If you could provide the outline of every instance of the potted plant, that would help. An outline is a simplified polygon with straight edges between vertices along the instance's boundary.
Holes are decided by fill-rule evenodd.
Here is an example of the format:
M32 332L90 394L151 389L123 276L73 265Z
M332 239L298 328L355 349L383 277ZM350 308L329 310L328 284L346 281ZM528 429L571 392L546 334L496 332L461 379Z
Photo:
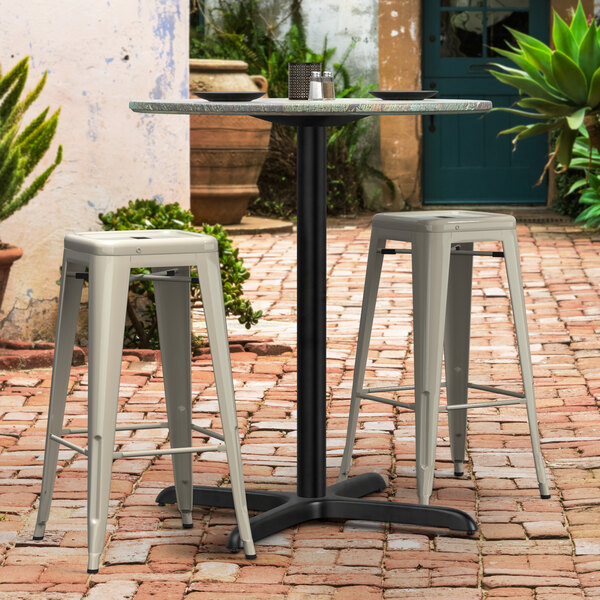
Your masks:
M0 68L0 223L29 202L43 187L53 171L62 160L62 146L59 146L56 156L52 164L32 180L28 179L50 146L56 130L60 109L48 117L49 108L45 109L25 126L23 126L23 117L28 108L39 96L46 82L46 71L34 89L21 99L28 75L29 56L20 61L4 76ZM22 249L0 241L0 307L2 302L11 266L22 254Z
M598 121L600 106L600 33L593 18L587 19L580 0L569 25L555 11L552 34L554 49L531 36L508 28L514 37L516 45L510 45L510 50L494 48L498 54L511 60L517 68L498 63L491 64L501 70L490 70L491 74L500 81L517 88L523 97L516 103L519 108L500 108L496 109L535 119L537 122L515 126L499 133L504 134L516 134L513 140L514 145L521 139L556 130L559 136L543 173L555 159L565 171L571 163L574 144L580 127L584 126L588 134L589 152L593 148L600 150L600 125Z

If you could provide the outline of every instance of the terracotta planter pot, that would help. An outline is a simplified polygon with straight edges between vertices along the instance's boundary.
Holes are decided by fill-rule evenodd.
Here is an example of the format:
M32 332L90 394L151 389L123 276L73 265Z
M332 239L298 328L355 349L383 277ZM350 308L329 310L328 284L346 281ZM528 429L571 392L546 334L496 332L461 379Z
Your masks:
M0 307L1 307L5 292L11 267L16 260L20 259L23 253L22 249L16 246L8 245L8 247L0 250Z
M233 224L240 222L246 211L249 201L258 196L257 180L268 150L271 124L248 116L229 116L191 115L190 122L191 210L194 215L194 224L210 223ZM242 61L190 59L190 97L195 98L193 91L267 91L268 81L260 75L249 76L247 72L248 64Z

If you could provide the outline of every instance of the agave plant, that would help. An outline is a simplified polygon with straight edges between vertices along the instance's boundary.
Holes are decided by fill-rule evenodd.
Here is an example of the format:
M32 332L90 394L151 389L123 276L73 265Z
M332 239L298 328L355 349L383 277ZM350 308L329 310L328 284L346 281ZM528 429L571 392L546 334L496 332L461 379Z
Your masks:
M555 158L565 171L571 162L574 143L580 127L584 125L589 135L589 148L600 149L600 126L597 118L600 108L600 33L593 19L588 22L580 0L569 25L555 11L552 34L555 50L533 37L509 28L517 45L508 44L509 50L497 48L493 49L500 55L511 60L517 68L498 63L491 64L500 70L490 69L490 73L500 81L518 89L522 97L516 103L519 108L497 108L517 115L542 120L535 123L518 125L499 133L504 134L516 134L512 141L515 146L519 140L555 130L559 130L557 141L544 172Z
M21 128L24 113L39 96L45 84L47 72L44 74L33 90L21 99L27 78L29 57L25 57L3 76L0 70L0 222L7 218L30 201L42 188L62 158L62 146L59 146L54 162L29 183L27 179L49 148L56 130L60 109L48 117L49 108L45 109L25 126Z

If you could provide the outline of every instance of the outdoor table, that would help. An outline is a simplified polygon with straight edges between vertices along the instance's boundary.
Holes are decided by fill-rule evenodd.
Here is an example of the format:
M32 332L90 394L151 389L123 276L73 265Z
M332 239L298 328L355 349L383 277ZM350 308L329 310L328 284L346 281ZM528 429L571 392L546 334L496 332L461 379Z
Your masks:
M246 115L297 128L297 381L297 493L246 490L248 509L262 512L250 520L255 541L306 521L318 519L354 519L439 527L475 533L477 527L470 515L460 510L444 507L364 499L360 497L386 489L385 480L377 473L362 474L326 487L326 188L327 166L326 127L340 125L372 115L434 115L484 112L492 107L489 101L453 99L433 99L417 101L399 101L351 98L320 101L276 99L260 99L248 102L212 102L192 99L131 101L130 108L140 113ZM233 507L230 488L194 486L194 505ZM176 503L175 488L171 486L161 491L157 498L159 504ZM242 547L236 527L226 544L232 552Z

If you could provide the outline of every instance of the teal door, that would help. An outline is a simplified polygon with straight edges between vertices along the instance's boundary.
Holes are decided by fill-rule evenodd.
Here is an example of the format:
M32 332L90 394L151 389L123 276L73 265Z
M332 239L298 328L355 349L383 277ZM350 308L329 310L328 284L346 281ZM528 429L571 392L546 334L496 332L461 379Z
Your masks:
M548 153L548 138L542 135L521 141L513 153L510 135L497 137L499 131L524 122L523 118L500 112L484 115L447 115L423 118L423 199L425 204L547 204L547 180L540 186L535 185L544 167ZM505 42L513 38L504 26L526 32L547 43L549 34L549 0L424 0L423 89L438 89L440 97L457 98L489 99L496 106L511 106L517 99L516 90L495 80L486 70L490 62L512 63L494 53L493 47L505 48Z

